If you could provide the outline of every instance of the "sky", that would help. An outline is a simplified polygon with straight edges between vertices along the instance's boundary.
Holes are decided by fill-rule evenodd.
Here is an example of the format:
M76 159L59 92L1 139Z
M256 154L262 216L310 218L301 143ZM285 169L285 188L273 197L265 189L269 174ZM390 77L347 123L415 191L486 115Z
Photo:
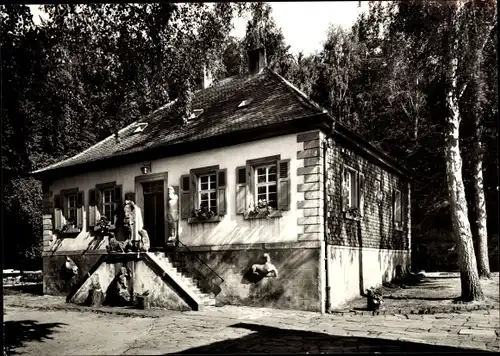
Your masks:
M273 9L273 14L277 27L281 28L287 44L291 46L291 53L297 53L302 50L305 55L313 53L315 51L320 50L323 42L326 38L326 33L330 25L339 25L343 27L348 28L352 25L361 11L365 11L368 6L368 2L361 2L361 7L359 7L359 1L333 1L311 2L270 2ZM245 33L246 23L247 19L241 18L234 19L234 28L231 34L236 37L242 38ZM46 15L38 10L38 5L29 5L34 16L35 23L39 23L38 15L45 17Z

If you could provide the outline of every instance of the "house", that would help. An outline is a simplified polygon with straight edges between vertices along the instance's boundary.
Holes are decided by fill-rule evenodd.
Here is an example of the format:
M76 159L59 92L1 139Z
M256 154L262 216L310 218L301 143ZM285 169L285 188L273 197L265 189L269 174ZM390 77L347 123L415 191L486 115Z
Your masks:
M264 49L249 52L250 72L206 86L194 93L191 118L183 122L174 120L169 114L170 103L146 117L120 130L117 137L111 136L74 156L33 173L43 182L44 196L43 268L45 294L69 294L68 301L82 302L89 294L92 282L98 280L104 290L110 285L122 266L127 266L134 277L128 288L137 293L149 291L153 305L179 309L199 308L208 304L231 304L318 311L336 308L364 291L408 270L410 261L410 178L407 170L354 132L337 122L290 83L266 67ZM108 254L106 248L109 238L96 233L100 217L105 216L112 222L126 196L140 208L151 246L149 252ZM254 274L252 267L267 262L275 267L277 273ZM61 270L67 258L79 268L64 278Z

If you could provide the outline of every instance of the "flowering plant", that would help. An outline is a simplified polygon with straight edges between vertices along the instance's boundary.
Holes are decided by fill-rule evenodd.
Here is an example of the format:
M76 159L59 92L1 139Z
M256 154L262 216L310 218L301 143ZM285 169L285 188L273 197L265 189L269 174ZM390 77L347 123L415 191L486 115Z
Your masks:
M252 204L247 212L247 216L250 217L254 217L258 215L263 215L269 218L269 214L273 211L273 209L269 202L265 199L259 199L256 204Z
M349 216L357 218L362 216L360 211L359 208L355 207L354 207L347 209L347 214L348 212Z
M66 222L61 228L61 232L70 232L70 230L74 229L76 224L74 220L70 218L68 218L67 220L66 218Z
M191 215L192 218L195 218L201 220L207 220L215 216L217 214L211 210L209 210L207 206L201 206L199 207L201 208L192 210Z

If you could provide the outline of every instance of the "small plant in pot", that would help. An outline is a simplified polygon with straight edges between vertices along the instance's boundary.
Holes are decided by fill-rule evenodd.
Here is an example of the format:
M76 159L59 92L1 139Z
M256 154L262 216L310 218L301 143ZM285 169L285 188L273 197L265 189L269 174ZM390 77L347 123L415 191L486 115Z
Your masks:
M149 292L148 290L147 290L142 293L134 293L134 296L136 301L136 305L138 309L143 309L141 310L149 309L150 307L149 298L148 300Z
M367 309L374 312L379 310L383 302L383 296L381 290L377 289L376 289L372 287L366 291L367 301Z

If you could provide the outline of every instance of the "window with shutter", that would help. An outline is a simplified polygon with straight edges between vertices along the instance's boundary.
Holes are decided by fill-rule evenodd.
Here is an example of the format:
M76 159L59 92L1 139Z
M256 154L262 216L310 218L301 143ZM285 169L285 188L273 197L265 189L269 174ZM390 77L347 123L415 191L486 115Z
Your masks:
M220 216L227 214L227 199L226 195L227 183L227 169L219 169L219 166L210 166L190 170L190 174L181 176L181 219L188 219L188 223L199 222L213 222L220 221Z
M280 154L256 159L248 160L245 166L238 167L236 171L237 176L236 193L236 202L237 214L244 214L245 219L250 218L260 218L277 217L281 216L281 211L290 209L290 159L281 160Z
M341 170L341 200L342 210L345 214L345 218L358 220L364 216L364 201L365 197L364 186L364 174L348 166L343 164Z
M78 191L78 188L61 190L60 195L57 196L57 214L55 214L55 225L57 226L56 230L58 230L62 233L77 233L81 231L83 219L82 213L83 207L83 192Z

